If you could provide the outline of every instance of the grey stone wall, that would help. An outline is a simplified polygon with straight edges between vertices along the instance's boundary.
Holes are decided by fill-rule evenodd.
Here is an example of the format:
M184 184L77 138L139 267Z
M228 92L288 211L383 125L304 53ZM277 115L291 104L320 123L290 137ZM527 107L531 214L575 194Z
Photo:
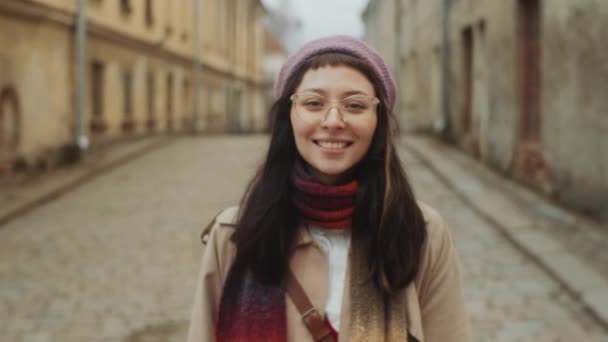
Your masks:
M402 39L401 46L401 116L413 130L431 131L441 113L441 65L437 58L449 50L449 70L448 78L450 123L449 134L457 144L500 172L517 178L578 209L608 219L608 98L606 89L608 85L608 50L606 46L608 34L608 2L600 0L563 0L539 1L539 50L524 59L521 53L524 40L521 28L521 5L533 2L508 1L452 0L449 10L449 49L445 50L441 40L443 0L414 1L401 0ZM523 138L522 102L538 100L540 117L539 137L531 140ZM523 93L523 77L530 74L524 66L532 58L540 62L540 77L537 84L539 92ZM389 12L377 10L373 19L368 18L367 23L390 23L394 17ZM465 45L463 32L469 28L471 63L470 72L465 67ZM465 124L464 115L467 102L471 119ZM379 30L375 27L369 29L377 35Z

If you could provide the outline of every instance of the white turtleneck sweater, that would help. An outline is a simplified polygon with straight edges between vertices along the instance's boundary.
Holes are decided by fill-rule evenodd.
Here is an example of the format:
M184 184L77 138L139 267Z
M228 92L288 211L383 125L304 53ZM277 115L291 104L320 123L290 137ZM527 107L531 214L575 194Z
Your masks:
M344 283L351 237L351 233L350 229L346 229L332 230L314 226L309 226L309 231L311 235L317 243L326 254L328 259L329 271L328 297L325 309L328 319L337 332L339 330L340 316L344 287Z

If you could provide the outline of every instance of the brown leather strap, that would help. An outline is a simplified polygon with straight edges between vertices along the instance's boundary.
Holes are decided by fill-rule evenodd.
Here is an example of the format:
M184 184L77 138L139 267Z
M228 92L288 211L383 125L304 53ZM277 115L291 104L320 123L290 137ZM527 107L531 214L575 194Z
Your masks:
M288 269L286 282L287 292L297 308L301 315L304 323L313 337L315 342L336 342L329 327L324 318L314 306L309 299L301 285L295 277L291 270Z

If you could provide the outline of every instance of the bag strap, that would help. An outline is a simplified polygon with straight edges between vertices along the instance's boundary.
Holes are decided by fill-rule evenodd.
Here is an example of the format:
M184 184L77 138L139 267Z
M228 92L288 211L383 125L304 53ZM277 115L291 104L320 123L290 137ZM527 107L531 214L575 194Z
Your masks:
M337 341L335 329L334 331L326 320L313 305L300 284L291 270L289 268L287 272L286 286L287 292L301 315L303 322L313 337L316 342L335 342Z

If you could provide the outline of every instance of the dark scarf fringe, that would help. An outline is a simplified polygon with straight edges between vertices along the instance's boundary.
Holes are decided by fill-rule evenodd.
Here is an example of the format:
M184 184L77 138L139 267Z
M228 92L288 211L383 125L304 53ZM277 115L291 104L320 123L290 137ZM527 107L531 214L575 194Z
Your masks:
M250 272L246 272L239 267L233 266L229 272L224 285L219 308L218 319L215 329L215 338L217 342L287 342L287 330L285 300L285 292L281 286L265 286L256 281Z

